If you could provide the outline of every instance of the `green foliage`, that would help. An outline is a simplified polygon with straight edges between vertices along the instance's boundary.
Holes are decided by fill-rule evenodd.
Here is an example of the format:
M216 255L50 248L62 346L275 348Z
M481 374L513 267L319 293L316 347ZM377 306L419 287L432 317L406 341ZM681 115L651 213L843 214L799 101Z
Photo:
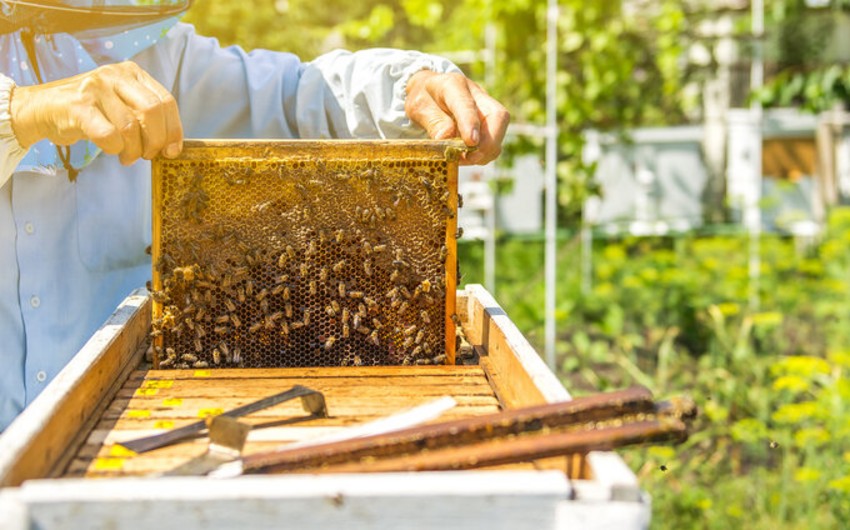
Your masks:
M579 240L563 237L560 242L557 314L559 373L570 391L577 394L644 384L661 397L684 394L692 395L701 412L690 441L680 446L633 449L622 452L653 499L653 528L745 528L782 529L839 528L850 515L850 319L850 208L831 212L826 237L814 248L801 253L790 239L765 235L761 242L760 310L748 310L747 234L653 238L628 238L598 241L594 245L591 290L582 293ZM533 343L541 346L543 325L542 241L513 239L499 243L496 297ZM467 282L480 281L480 247L467 243L460 250Z
M309 2L305 0L260 0L252 2L229 0L196 0L185 20L194 23L200 33L220 38L221 43L290 51L308 60L334 46L355 49L377 46L417 49L434 53L472 52L472 58L460 66L483 85L487 71L484 50L488 28L494 29L496 46L487 90L509 108L515 122L545 123L546 2L523 0L388 0L364 2ZM680 1L660 0L650 8L624 14L619 2L586 2L579 0L561 0L559 17L557 99L560 132L558 169L563 220L576 224L585 197L597 192L592 182L592 169L581 164L582 132L587 129L622 130L632 126L683 121L681 89L684 78L679 63L687 42L682 38L687 21ZM540 139L521 138L508 152L539 150L542 146Z

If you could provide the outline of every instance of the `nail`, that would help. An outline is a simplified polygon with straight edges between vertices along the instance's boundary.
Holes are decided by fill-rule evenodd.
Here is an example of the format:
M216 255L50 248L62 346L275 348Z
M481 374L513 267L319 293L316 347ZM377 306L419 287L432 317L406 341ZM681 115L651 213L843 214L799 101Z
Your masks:
M173 158L180 154L181 149L179 144L175 143L168 145L165 151L165 157Z
M477 146L479 144L480 138L479 132L478 128L474 128L471 133L471 137L473 144L473 145Z

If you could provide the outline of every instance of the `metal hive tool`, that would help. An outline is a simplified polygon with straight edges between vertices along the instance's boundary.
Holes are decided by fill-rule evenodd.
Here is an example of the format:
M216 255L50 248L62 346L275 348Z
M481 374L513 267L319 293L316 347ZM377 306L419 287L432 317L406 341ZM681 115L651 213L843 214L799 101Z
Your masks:
M154 366L160 368L259 367L427 364L454 361L456 256L457 161L464 145L455 141L300 141L187 141L181 157L172 161L160 157L153 162L153 308Z

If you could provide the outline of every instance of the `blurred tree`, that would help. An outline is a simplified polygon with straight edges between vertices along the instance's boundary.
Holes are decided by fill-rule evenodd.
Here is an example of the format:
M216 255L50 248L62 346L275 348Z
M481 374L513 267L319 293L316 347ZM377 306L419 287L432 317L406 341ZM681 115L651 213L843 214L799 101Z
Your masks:
M237 43L249 49L256 47L291 51L307 59L336 46L354 49L376 46L411 48L436 53L470 52L456 57L472 57L462 67L479 82L485 78L485 33L489 25L497 32L493 81L486 88L512 111L513 121L543 124L545 107L545 46L547 2L541 0L391 0L360 2L309 2L305 0L196 0L186 20L195 24L200 33L218 37L223 44ZM580 0L560 0L558 98L561 198L564 221L577 222L585 197L594 191L590 171L581 164L582 132L588 128L619 129L654 123L669 123L683 120L681 93L684 13L680 1L658 0L638 9L623 9L620 2L587 2ZM513 143L508 152L541 148L542 139L522 138Z

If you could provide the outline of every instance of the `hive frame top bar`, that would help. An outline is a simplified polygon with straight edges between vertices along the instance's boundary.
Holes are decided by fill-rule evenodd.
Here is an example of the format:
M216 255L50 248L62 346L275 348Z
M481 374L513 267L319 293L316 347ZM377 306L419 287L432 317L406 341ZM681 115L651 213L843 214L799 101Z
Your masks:
M175 159L156 158L153 162L153 324L156 352L182 358L196 368L219 366L218 358L242 359L246 340L268 355L271 350L295 352L298 348L280 346L271 335L310 345L311 349L331 355L342 347L346 360L355 365L376 363L373 350L368 361L357 352L364 339L385 352L389 363L454 362L455 330L457 170L462 154L471 150L459 140L221 140L195 139L185 141L183 153ZM229 250L200 244L218 257L218 265L191 265L204 257L183 262L174 251L175 237L162 235L167 226L182 233L192 223L190 247L211 234L234 243ZM213 218L253 227L281 227L279 234L264 229L234 238L202 220L209 205ZM214 323L195 339L180 339L180 327L193 334L204 305L196 285L214 292L203 318ZM236 190L218 192L201 188L207 179L194 167L226 172L224 180L213 180L212 188L240 187L238 200L223 196ZM441 235L426 231L411 239L400 235L411 222L433 226ZM256 188L264 182L289 191L257 197ZM233 263L242 257L223 257L235 247L250 247L241 251L251 269ZM161 330L185 345L170 350ZM164 220L164 212L186 209L181 219ZM331 261L316 263L315 253L337 256ZM320 331L306 337L302 329L315 330L315 317L320 317ZM248 167L247 179L227 168ZM193 267L199 277L188 280L185 271ZM372 254L371 246L387 248L380 256ZM272 275L268 264L277 263L281 270ZM328 200L312 194L332 190ZM336 234L337 250L332 249L329 234ZM254 295L261 310L248 308ZM388 181L372 180L384 170ZM260 293L252 294L249 284L259 285ZM258 176L274 171L271 182ZM258 266L263 279L257 280L253 272ZM163 269L163 256L174 264ZM392 225L380 229L385 216ZM223 260L235 268L221 270ZM358 277L351 283L347 278L352 271ZM421 260L431 260L426 273ZM160 356L155 354L155 365L161 367ZM298 260L301 268L290 270ZM253 362L247 366L270 366ZM444 331L435 328L444 321Z
M353 159L406 155L428 160L458 161L461 154L473 150L459 139L451 140L378 140L322 139L317 140L303 139L186 139L182 153L174 160L191 160L208 158L210 149L222 148L227 149L229 157L254 156L266 149L273 149L279 157L281 151L292 150L291 156L307 156L321 153L327 149L332 149L339 153L350 152Z

